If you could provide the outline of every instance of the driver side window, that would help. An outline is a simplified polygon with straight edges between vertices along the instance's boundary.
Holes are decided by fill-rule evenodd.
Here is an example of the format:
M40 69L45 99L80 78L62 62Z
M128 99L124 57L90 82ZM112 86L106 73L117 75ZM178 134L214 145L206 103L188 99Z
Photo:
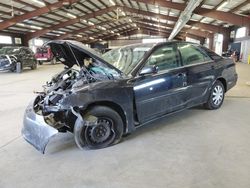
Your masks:
M148 59L145 65L146 66L155 66L157 67L159 72L171 69L176 68L180 66L180 62L178 56L177 51L174 45L167 45L163 46L154 51Z

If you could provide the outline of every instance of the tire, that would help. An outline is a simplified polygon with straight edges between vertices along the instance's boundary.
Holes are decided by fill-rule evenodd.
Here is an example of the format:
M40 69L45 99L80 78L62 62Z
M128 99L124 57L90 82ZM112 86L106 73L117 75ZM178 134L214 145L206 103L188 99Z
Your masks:
M23 69L23 66L21 62L17 62L16 64L15 71L17 73L22 73ZM19 65L20 65L20 66L19 67Z
M32 71L33 70L37 69L37 62L35 61L33 65L31 67Z
M214 83L214 84L211 90L211 92L208 100L206 104L205 102L205 107L210 110L214 110L220 108L223 103L225 94L225 89L223 84L218 80Z
M44 63L42 61L38 61L39 65L42 65Z
M97 124L93 126L83 126L83 128L80 133L80 143L84 143L84 147L86 147L90 149L99 149L107 147L118 143L121 139L123 132L123 123L122 119L118 113L112 109L108 107L102 106L96 106L91 109L90 109L86 115L84 115L84 119L85 119L89 116L95 116L97 119Z
M56 64L56 58L54 57L51 61L52 66L53 65Z

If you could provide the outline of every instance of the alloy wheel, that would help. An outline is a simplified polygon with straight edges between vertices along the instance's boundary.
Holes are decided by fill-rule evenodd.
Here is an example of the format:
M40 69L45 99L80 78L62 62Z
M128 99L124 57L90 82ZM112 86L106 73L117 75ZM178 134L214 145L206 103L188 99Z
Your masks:
M212 95L212 100L214 104L214 105L219 106L223 100L224 94L223 88L219 85L218 85L215 87L214 88Z

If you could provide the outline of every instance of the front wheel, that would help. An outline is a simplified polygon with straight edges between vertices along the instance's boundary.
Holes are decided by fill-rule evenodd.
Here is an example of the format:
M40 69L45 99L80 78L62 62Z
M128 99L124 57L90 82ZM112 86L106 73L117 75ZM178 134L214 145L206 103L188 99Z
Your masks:
M53 65L56 64L56 58L54 56L52 60L51 61L52 66Z
M31 67L32 71L33 70L37 69L37 62L35 61Z
M21 73L23 69L22 63L21 62L17 62L16 65L15 70L16 68L16 73Z
M223 103L224 100L225 90L223 85L218 79L214 84L211 90L211 92L208 100L206 104L205 102L205 107L208 109L212 110L220 108Z
M98 149L107 147L115 144L119 142L121 139L123 132L123 122L121 117L117 112L112 109L108 107L102 106L97 106L93 108L84 116L84 120L88 119L89 116L93 116L97 118L96 122L94 125L88 126L83 126L83 127L80 131L80 141L77 143L81 143L84 145L79 146L81 149L84 146L90 149ZM76 134L75 129L74 132Z

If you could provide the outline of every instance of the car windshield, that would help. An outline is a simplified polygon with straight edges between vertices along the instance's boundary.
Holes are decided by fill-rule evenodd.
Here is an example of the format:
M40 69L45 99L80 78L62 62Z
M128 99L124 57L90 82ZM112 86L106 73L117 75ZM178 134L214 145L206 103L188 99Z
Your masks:
M152 44L148 44L132 45L120 48L114 49L104 54L103 55L104 60L108 62L121 71L127 75L132 71L143 57L147 51L148 51L152 48L154 44L150 43Z
M0 52L2 54L15 54L19 53L20 48L19 50L19 48L11 47L5 47L1 49Z

